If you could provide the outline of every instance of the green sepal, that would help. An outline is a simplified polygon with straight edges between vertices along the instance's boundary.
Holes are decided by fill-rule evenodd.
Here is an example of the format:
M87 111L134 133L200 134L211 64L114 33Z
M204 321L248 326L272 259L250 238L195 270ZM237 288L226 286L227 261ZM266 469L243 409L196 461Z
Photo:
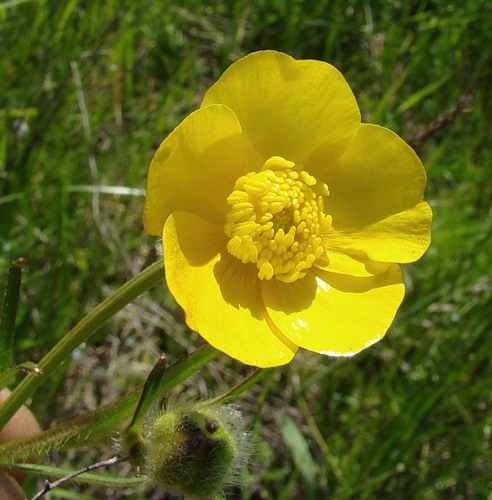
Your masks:
M128 455L128 459L132 466L138 470L144 467L145 463L146 449L147 449L145 441L140 428L138 425L133 425L124 432L122 436L122 440L121 444L124 452Z

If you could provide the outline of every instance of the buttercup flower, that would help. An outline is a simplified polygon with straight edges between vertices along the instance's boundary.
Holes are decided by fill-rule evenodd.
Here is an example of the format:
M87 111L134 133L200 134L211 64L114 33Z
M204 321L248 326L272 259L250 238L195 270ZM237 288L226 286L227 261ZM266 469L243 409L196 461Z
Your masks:
M289 363L299 347L334 356L354 354L384 337L404 296L404 287L399 263L415 262L430 244L431 210L422 198L427 176L417 155L403 140L386 128L362 123L355 98L340 72L325 62L295 59L283 53L267 51L250 54L231 65L205 95L200 109L188 116L161 144L150 166L144 212L144 229L152 235L162 236L166 277L169 289L186 313L187 324L215 347L246 364L264 367Z

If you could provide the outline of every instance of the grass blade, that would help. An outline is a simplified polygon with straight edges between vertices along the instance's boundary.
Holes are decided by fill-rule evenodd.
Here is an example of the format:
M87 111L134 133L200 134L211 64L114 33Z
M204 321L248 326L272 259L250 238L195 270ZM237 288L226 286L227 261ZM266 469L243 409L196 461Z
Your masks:
M281 433L285 444L291 453L293 461L301 474L310 492L314 494L316 483L316 466L311 454L305 438L294 421L289 416L281 415L278 420Z
M15 330L15 322L19 300L19 296L21 283L21 270L24 264L24 259L17 259L11 265L9 269L7 281L0 318L0 372L4 371L11 365L13 358L13 346Z

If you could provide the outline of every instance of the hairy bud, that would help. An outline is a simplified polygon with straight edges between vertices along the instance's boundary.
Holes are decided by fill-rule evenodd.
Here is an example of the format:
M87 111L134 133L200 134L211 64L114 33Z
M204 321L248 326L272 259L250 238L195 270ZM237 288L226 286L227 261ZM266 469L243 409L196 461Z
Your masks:
M240 413L229 407L219 405L189 404L185 406L170 409L156 420L151 430L146 434L146 458L145 470L154 484L169 491L195 498L208 498L221 490L225 483L230 482L244 457L246 445L246 434L241 428Z

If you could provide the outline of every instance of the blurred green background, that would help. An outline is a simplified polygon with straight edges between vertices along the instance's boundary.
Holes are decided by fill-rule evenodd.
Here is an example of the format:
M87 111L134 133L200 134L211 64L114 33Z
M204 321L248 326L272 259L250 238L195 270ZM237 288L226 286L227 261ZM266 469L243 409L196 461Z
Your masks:
M230 63L250 51L269 48L284 51L295 57L327 60L342 71L357 97L365 121L388 126L414 145L426 167L429 179L426 197L434 209L433 244L422 260L406 269L407 295L395 323L384 340L352 359L334 359L303 352L237 401L258 443L251 467L245 467L246 487L232 489L229 498L424 498L491 498L492 310L492 140L492 4L486 0L365 0L151 1L13 0L0 2L0 277L4 277L11 260L22 256L26 261L16 336L16 361L39 360L90 308L157 257L158 242L143 233L141 218L146 172L154 150L179 121L198 106L204 92ZM162 286L130 305L85 345L32 401L32 407L45 428L113 400L142 381L161 350L173 361L202 342L183 325L183 316ZM190 397L209 397L239 380L245 368L223 356L179 390ZM52 493L52 498L117 498L133 494L71 486ZM53 455L50 462L80 467L111 451L90 450ZM133 493L135 498L164 498L164 494L153 489Z

